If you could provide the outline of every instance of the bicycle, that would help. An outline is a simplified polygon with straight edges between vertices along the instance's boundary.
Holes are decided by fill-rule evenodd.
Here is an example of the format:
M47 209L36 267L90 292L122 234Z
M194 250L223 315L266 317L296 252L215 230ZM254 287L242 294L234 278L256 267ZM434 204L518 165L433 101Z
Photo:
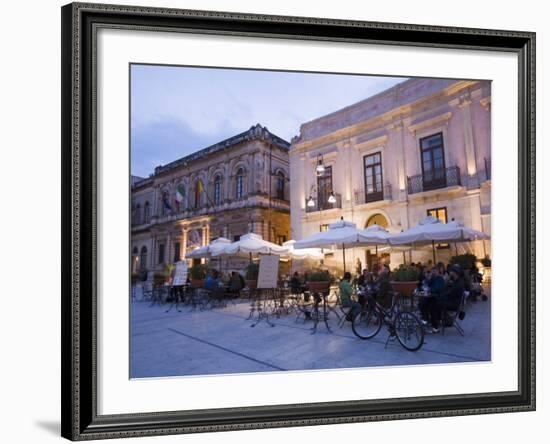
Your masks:
M416 351L421 348L424 342L424 329L422 324L416 315L409 311L404 311L400 310L395 297L393 298L391 308L387 310L377 302L371 294L367 294L365 303L362 308L360 313L357 314L352 321L352 329L354 334L361 339L365 340L375 337L380 331L383 324L388 328L389 335L385 345L386 348L390 339L396 338L403 347L410 351Z

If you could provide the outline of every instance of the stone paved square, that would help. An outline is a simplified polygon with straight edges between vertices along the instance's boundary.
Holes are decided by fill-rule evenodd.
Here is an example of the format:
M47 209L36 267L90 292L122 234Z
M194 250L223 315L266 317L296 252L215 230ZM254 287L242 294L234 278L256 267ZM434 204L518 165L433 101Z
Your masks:
M426 334L424 346L417 352L406 351L397 341L390 341L386 347L387 332L384 327L377 336L369 340L361 340L354 335L349 321L339 328L334 313L330 318L331 334L320 322L316 334L311 334L312 322L296 321L296 316L292 314L270 318L274 326L269 326L264 320L252 328L253 321L248 320L250 304L245 301L230 302L226 307L204 311L192 310L187 306L181 306L181 313L174 309L167 313L168 305L151 305L147 302L134 302L131 306L131 354L130 378L246 373L257 372L370 367L375 366L434 364L487 361L491 359L491 305L490 301L480 301L466 304L466 316L461 324L465 332L464 338L453 328L446 329L445 334Z

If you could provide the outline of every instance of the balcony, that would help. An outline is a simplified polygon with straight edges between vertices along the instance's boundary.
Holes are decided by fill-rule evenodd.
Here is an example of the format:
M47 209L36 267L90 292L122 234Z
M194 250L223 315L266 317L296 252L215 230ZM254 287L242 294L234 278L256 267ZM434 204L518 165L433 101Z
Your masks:
M239 198L224 199L217 204L212 201L204 202L198 207L183 207L178 208L174 207L172 211L166 210L151 218L151 224L158 224L180 220L204 215L208 215L226 211L237 210L245 208L269 208L288 212L290 208L290 204L288 200L282 200L272 197L270 201L268 193L248 193Z
M380 191L372 192L367 192L364 190L355 190L354 195L354 201L356 205L366 204L379 201L388 200L392 200L392 189L390 184L386 184Z
M458 166L455 166L444 169L442 168L431 171L427 173L407 177L407 184L408 194L412 194L455 186L461 186L460 170Z
M486 181L487 180L491 180L491 159L484 158L485 172Z
M330 203L326 201L321 202L317 199L315 199L315 205L311 207L307 205L307 200L306 203L306 213L310 213L328 210L342 208L342 201L341 194L334 193L334 197L336 198L336 203Z

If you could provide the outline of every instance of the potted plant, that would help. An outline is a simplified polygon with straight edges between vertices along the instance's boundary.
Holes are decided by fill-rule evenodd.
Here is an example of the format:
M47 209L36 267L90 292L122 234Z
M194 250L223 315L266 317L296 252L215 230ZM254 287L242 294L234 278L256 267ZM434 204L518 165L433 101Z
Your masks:
M485 256L485 257L480 260L482 261L480 261L484 268L491 268L492 261L491 260L489 257L490 256Z
M207 272L207 268L205 264L194 264L189 270L189 274L190 280L192 287L199 288L203 288L206 278Z
M391 284L394 291L398 292L402 295L411 295L417 286L419 278L419 271L416 267L408 265L402 265L392 273L392 277Z
M155 271L153 275L153 280L154 286L159 286L164 285L164 284L166 280L166 276L164 271Z
M475 265L477 261L477 257L475 255L467 253L468 254L464 254L453 256L451 257L450 262L452 264L456 264L460 266L462 270L470 269Z
M331 276L328 271L313 271L307 273L306 284L311 292L324 292L330 290Z
M259 271L259 265L258 263L250 262L245 269L245 276L246 286L251 289L256 289L257 287L257 282Z

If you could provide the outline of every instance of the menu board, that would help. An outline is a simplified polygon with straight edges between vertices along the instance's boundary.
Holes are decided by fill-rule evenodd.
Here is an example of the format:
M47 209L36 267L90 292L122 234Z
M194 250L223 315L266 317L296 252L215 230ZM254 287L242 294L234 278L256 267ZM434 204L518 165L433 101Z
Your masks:
M279 257L276 255L264 255L266 256L261 256L260 261L258 279L257 284L257 288L276 288L277 284L279 261Z
M181 261L176 263L176 267L175 269L174 276L172 284L174 286L178 286L186 284L188 272L188 267L187 262L183 261Z

